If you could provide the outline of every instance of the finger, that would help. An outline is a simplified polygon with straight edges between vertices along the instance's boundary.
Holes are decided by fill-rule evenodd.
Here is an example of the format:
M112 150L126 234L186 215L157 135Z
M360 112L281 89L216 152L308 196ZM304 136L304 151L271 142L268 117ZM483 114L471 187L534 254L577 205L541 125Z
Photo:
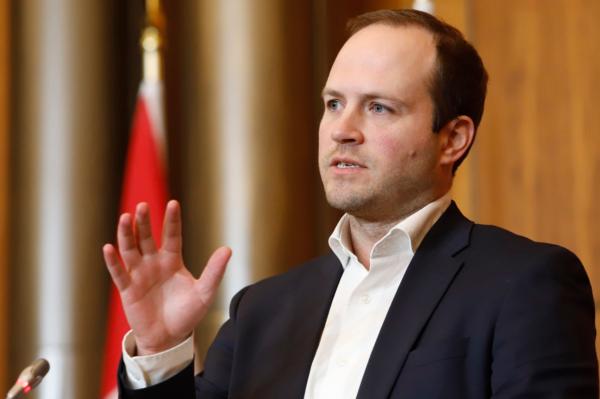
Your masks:
M141 255L139 251L133 231L132 224L132 219L130 214L126 213L120 216L117 232L117 239L119 251L126 266L129 268L138 263L140 259Z
M135 219L135 231L136 233L138 246L142 255L152 254L156 252L156 246L152 235L152 231L150 219L150 211L147 203L139 203L136 208Z
M182 234L181 211L178 201L172 200L168 202L165 212L165 216L163 224L162 243L162 248L169 252L180 254L182 249Z
M106 244L103 248L103 254L105 263L113 281L117 288L120 292L124 291L129 285L131 280L129 275L125 269L122 265L120 261L115 248L110 244Z
M218 287L222 279L228 262L232 253L231 249L227 247L220 247L210 257L200 277L196 282L196 287L200 300L208 306L213 300Z

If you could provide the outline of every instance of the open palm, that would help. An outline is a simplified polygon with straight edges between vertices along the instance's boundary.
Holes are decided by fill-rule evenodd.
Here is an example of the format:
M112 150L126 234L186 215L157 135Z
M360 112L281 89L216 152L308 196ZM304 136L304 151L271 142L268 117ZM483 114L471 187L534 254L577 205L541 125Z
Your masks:
M200 278L196 279L185 267L182 256L181 213L177 201L169 201L165 214L161 249L157 247L152 237L148 206L144 203L137 205L134 221L128 213L122 215L118 223L117 236L119 251L111 244L106 244L103 248L105 263L120 294L125 314L135 336L138 355L142 355L160 352L172 347L185 340L206 314L209 307L213 300L231 254L229 248L223 247L216 250L210 258Z

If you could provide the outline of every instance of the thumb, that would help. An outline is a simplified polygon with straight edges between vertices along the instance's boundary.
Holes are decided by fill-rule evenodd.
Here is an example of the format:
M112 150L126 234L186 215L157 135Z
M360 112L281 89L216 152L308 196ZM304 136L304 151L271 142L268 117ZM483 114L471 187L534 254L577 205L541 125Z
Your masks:
M199 278L196 280L195 287L200 297L200 300L208 306L213 300L216 292L225 272L227 264L232 254L231 248L226 247L221 247L213 252Z

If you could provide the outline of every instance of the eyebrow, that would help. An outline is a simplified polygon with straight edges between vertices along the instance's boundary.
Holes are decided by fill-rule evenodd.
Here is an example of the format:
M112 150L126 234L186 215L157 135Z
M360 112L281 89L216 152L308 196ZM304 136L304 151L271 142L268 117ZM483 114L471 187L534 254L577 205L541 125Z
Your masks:
M322 90L321 95L321 97L328 95L335 97L344 97L341 93L333 89L331 89L326 87Z
M364 93L359 96L364 100L380 99L389 101L399 105L399 106L406 107L407 103L399 99L390 97L379 93L374 92L372 93ZM328 88L324 88L321 95L322 97L329 96L341 98L345 98L344 94L334 89Z

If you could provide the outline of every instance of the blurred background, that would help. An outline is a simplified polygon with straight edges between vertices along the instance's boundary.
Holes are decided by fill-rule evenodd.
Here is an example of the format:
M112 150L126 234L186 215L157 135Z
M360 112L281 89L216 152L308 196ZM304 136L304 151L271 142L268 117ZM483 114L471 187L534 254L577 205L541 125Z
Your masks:
M148 22L144 0L0 0L0 391L5 393L23 367L39 355L49 358L52 370L33 396L47 399L110 397L100 393L110 287L101 256L101 244L112 241L119 210L128 142L142 70L141 32ZM163 35L166 173L170 196L182 202L184 221L184 257L189 268L197 274L216 245L227 244L235 250L220 297L196 335L199 360L225 316L230 296L242 286L327 251L327 239L339 215L325 204L316 165L317 128L322 106L319 94L335 55L345 38L344 24L349 17L372 9L412 7L414 1L306 0L181 0L164 3L159 24ZM556 242L576 252L587 267L596 298L600 298L600 208L595 202L600 196L600 61L600 3L596 0L424 0L436 15L461 29L481 54L490 75L489 93L484 117L471 155L458 171L453 196L465 214L478 222L496 224L541 241Z

